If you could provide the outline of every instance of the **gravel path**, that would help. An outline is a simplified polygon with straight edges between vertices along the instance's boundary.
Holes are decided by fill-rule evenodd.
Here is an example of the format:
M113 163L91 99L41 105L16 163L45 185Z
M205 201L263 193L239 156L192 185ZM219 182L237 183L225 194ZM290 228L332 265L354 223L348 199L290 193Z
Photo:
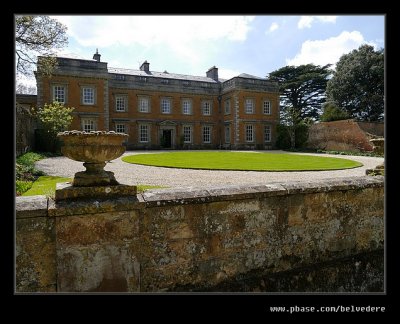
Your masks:
M365 176L365 170L375 167L383 162L383 158L358 156L347 156L323 154L318 154L300 153L303 154L325 156L350 159L363 163L362 167L351 169L331 171L276 172L234 171L191 170L144 166L126 163L119 158L107 164L105 170L114 172L117 180L121 183L133 185L140 184L165 186L172 188L181 187L202 188L214 186L239 185L252 185L265 184L274 182L297 181L309 181L315 179L320 180L324 178L354 177ZM57 176L73 177L76 172L85 170L82 162L77 162L64 157L57 157L41 160L36 163L36 168L43 171L47 174ZM137 154L156 153L149 151L128 151L122 156ZM262 151L267 154L284 153L281 151Z

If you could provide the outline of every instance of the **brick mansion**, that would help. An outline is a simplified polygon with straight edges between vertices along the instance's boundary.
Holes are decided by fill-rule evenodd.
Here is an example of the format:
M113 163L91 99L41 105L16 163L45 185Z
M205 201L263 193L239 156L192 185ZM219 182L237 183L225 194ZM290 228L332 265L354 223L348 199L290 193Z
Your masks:
M129 134L127 145L128 149L182 148L189 149L207 148L250 149L273 149L276 139L276 126L279 122L279 91L277 82L243 73L226 81L218 77L218 69L214 66L207 71L205 76L197 76L151 71L149 62L145 61L138 70L108 67L107 63L100 60L100 55L97 50L92 59L86 60L73 58L57 57L57 66L51 77L35 73L37 85L37 104L40 108L46 103L57 101L62 103L66 106L75 108L73 112L74 117L70 129L89 131L96 130L111 130ZM38 57L38 67L42 58Z

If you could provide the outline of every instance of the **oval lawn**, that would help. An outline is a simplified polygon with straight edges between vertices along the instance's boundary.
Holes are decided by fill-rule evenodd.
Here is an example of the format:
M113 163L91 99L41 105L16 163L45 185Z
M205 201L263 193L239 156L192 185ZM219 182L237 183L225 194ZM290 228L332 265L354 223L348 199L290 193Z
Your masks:
M142 165L163 167L191 169L220 170L255 171L309 171L336 170L354 168L362 166L362 163L347 159L319 156L286 153L258 152L202 151L169 152L138 154L122 157L124 162Z

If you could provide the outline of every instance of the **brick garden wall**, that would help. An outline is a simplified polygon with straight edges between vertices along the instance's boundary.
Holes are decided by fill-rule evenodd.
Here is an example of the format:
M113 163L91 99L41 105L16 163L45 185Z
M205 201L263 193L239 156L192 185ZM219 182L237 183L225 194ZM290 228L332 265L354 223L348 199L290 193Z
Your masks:
M16 292L45 291L71 292L110 291L124 292L205 291L383 291L384 199L384 177L378 176L313 182L295 182L252 187L229 187L204 190L169 190L149 191L134 198L123 198L74 202L55 202L42 196L16 198Z
M327 150L350 151L372 151L373 147L369 141L373 136L383 136L384 124L382 123L374 123L358 122L351 120L339 120L341 121L323 122L312 125L309 130L308 144L306 145L310 148Z

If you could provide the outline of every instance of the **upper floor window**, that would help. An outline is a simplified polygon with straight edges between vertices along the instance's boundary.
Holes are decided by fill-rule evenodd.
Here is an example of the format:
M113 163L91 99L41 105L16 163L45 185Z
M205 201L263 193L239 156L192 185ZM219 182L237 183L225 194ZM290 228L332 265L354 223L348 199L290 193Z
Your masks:
M162 98L164 99L161 99L161 112L164 114L170 114L171 112L171 99L166 98Z
M124 124L116 124L115 127L115 131L118 133L126 133L126 125Z
M246 130L245 134L246 138L246 142L254 142L254 125L246 125Z
M95 102L95 96L94 92L95 92L93 87L83 87L82 90L82 104L87 105L93 105Z
M254 112L254 99L249 99L249 98L245 100L245 113L248 114L253 114Z
M182 113L186 115L191 115L192 113L192 104L191 100L187 99L184 99L182 102Z
M123 112L127 111L127 97L125 96L116 96L116 111L119 112Z
M271 102L268 100L264 100L263 103L263 114L267 114L270 115L271 113Z
M53 86L53 101L55 101L64 104L66 103L66 87L63 85L57 85Z
M230 102L231 103L230 99L226 99L228 100L225 100L225 105L224 103L225 109L225 114L230 114L231 112L231 106Z
M211 109L212 109L211 105L211 101L203 101L202 105L202 109L203 115L211 115Z
M139 112L146 113L150 112L149 111L149 98L145 97L139 97L139 102L138 100L139 108Z

